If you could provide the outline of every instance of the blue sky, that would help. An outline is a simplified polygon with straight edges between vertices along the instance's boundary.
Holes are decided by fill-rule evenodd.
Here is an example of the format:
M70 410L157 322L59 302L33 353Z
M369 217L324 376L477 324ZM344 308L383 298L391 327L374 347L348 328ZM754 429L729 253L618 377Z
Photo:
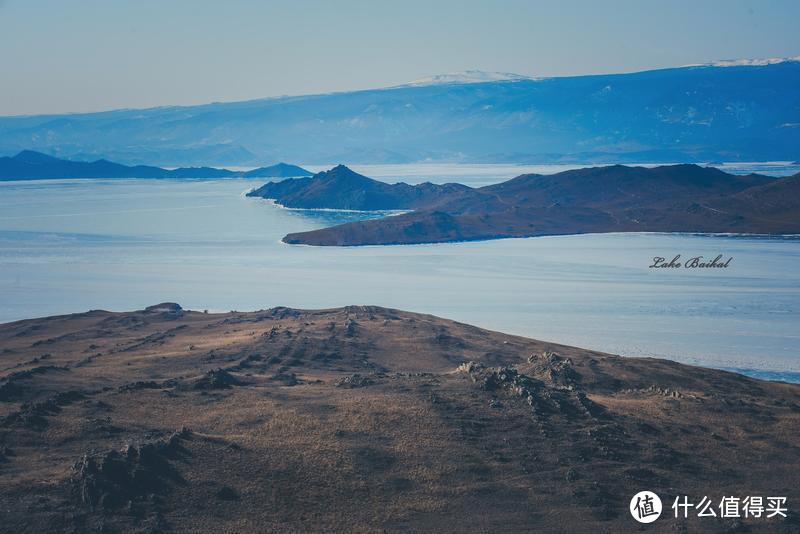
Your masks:
M743 57L779 57L800 55L800 1L684 0L557 1L380 1L236 1L0 0L0 73L0 115L10 115L198 103L389 86L430 75L472 69L513 72L537 77L632 71Z

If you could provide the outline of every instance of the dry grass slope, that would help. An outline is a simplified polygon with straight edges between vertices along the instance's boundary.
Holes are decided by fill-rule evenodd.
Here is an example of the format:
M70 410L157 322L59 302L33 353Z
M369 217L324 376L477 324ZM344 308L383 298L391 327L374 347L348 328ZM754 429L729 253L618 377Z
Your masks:
M741 530L798 532L800 457L800 386L758 381L738 375L651 359L625 358L496 333L435 317L370 306L311 311L280 308L247 313L205 314L166 304L131 313L93 312L0 324L0 530L20 532L75 531L303 531L435 531L439 532L522 531L621 532L635 528L627 510L629 498L642 488L658 492L668 507L675 495L710 496L758 494L788 496L789 521L674 520L669 512L648 530Z

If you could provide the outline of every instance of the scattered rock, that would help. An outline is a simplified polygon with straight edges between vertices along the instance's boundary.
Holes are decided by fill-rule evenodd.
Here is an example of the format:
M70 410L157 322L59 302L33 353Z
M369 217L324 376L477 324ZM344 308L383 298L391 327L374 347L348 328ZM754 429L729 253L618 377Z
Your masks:
M300 312L297 310L285 307L276 307L266 311L274 319L278 319L295 318L300 316Z
M159 383L152 381L138 381L123 385L118 388L118 391L122 392L129 391L133 391L145 389L159 389L162 387Z
M575 387L580 375L574 370L572 361L568 358L563 357L556 353L551 351L545 351L538 355L534 354L528 357L528 362L533 365L531 371L537 376L541 376L550 383L568 387Z
M18 382L28 380L36 376L51 372L67 372L68 368L50 365L45 365L11 373L3 378L4 383L0 385L0 401L11 401L19 399L24 394L24 389Z
M159 346L165 344L169 338L175 337L177 333L189 328L187 324L182 324L168 330L161 332L157 332L144 337L137 340L133 343L121 349L121 352L131 352L147 346Z
M88 420L85 426L85 431L90 433L115 434L122 432L124 429L118 426L114 425L109 417L102 418L95 418Z
M219 368L207 372L203 377L195 381L193 385L194 389L202 390L227 389L233 386L241 385L241 381L236 378L224 369Z
M24 403L19 411L12 412L2 419L2 426L8 427L17 425L34 429L41 429L47 425L46 417L59 413L62 407L70 404L75 401L84 399L85 395L79 391L73 390L57 394L46 400L33 403Z
M276 326L272 326L269 331L263 333L261 337L266 337L269 339L274 339L277 337L278 333L278 329Z
M345 323L345 335L348 337L353 337L356 333L357 324L355 320L348 318Z
M546 383L521 373L513 367L487 367L480 363L470 361L460 365L457 370L469 375L473 382L478 383L482 389L491 392L505 392L514 396L521 397L530 406L534 416L545 416L549 414L558 413L567 417L580 416L594 418L604 414L604 409L589 399L584 392L579 390L574 386L565 386L550 382Z
M676 389L668 387L660 387L656 385L652 385L647 388L631 388L620 391L625 394L635 394L658 395L670 398L682 399L686 396L680 391ZM697 399L693 395L689 395L690 398Z
M337 387L350 388L357 388L369 386L374 382L370 379L357 373L355 373L342 378L336 381L334 385Z

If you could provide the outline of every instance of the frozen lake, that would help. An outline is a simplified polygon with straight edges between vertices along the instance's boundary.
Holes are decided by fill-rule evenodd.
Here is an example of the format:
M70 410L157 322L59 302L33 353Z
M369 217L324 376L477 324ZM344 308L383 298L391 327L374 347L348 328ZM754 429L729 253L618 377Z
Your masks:
M759 376L800 381L800 237L768 238L646 234L608 234L391 247L329 248L287 246L279 242L283 235L359 218L364 214L283 210L262 200L245 198L242 194L264 180L78 180L0 183L0 322L93 309L132 310L169 299L189 309L248 310L280 306L318 308L357 304L374 304L434 314L497 330L626 355L655 356L716 367L742 369ZM354 166L355 170L389 181L459 181L474 186L500 181L524 172L552 172L561 168L484 165L405 165L401 166ZM729 268L708 270L660 270L648 268L654 256L734 257ZM798 169L780 166L773 174L787 174Z

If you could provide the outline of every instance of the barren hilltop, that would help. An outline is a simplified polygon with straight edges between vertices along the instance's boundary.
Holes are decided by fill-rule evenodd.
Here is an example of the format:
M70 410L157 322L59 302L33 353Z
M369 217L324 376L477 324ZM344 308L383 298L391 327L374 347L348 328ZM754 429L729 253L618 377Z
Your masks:
M432 316L367 306L322 310L273 309L208 315L168 303L125 314L100 311L0 324L0 494L3 531L29 531L521 531L621 532L637 527L627 510L630 498L643 488L658 493L664 503L664 514L649 530L796 532L800 460L800 385L755 380L736 374L654 359L626 358L493 332ZM676 495L718 499L725 495L785 495L790 509L789 519L674 519L670 507Z

